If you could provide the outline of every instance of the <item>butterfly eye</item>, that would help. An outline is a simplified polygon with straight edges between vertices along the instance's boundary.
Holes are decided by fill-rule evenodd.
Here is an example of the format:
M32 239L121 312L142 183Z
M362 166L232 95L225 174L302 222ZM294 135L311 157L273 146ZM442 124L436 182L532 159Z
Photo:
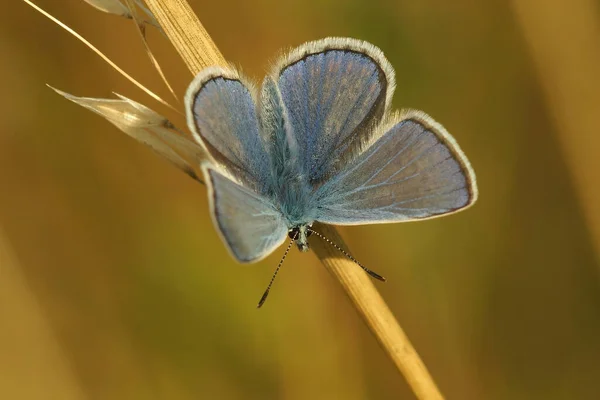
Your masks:
M293 240L297 239L299 232L299 228L293 228L288 231L288 237Z

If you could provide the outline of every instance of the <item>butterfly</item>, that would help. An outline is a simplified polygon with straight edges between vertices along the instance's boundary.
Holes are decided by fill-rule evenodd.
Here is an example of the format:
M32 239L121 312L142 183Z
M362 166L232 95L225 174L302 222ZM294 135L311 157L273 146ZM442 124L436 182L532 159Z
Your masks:
M468 207L476 201L478 194L474 171L455 140L442 126L422 111L391 112L390 108L395 86L395 72L380 49L366 42L348 38L327 38L301 45L277 60L259 88L232 68L211 67L200 72L189 86L185 98L187 122L194 137L209 155L209 160L202 164L202 171L207 185L212 219L227 248L235 259L245 264L259 261L271 253L290 237L301 251L308 251L313 222L337 225L354 225L401 222L432 218L453 213Z

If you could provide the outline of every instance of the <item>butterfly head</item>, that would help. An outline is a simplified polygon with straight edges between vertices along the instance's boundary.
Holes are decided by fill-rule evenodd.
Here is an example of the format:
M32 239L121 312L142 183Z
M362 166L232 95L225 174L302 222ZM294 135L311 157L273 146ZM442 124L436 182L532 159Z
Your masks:
M308 224L303 224L305 225L300 225L292 228L288 231L288 235L290 239L294 240L298 248L301 252L305 252L309 250L308 238L313 232Z

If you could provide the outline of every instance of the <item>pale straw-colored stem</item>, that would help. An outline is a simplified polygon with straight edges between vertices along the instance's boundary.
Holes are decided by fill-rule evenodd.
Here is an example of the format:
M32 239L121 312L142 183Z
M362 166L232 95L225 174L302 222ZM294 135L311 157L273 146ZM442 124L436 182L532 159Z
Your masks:
M191 8L186 0L146 0L147 5L190 70L195 75L206 67L214 65L219 65L226 66L227 62L200 22L198 18Z
M323 264L340 283L364 320L394 363L405 377L416 396L420 400L439 400L443 399L433 380L414 348L368 276L360 267L345 257L334 247L320 240L314 240L310 245ZM179 53L193 74L196 74L204 68L211 65L227 65L225 60L185 0L145 0L148 6ZM347 249L342 239L334 228L330 226L320 225L315 228L343 248Z
M378 292L374 284L384 284L374 280L370 277L359 267L345 257L341 256L338 250L324 242L315 240L311 242L312 249L319 258L323 264L340 283L358 311L383 348L403 375L419 400L444 400L442 396L426 367L384 300ZM336 229L328 225L319 224L314 228L347 251L349 251Z

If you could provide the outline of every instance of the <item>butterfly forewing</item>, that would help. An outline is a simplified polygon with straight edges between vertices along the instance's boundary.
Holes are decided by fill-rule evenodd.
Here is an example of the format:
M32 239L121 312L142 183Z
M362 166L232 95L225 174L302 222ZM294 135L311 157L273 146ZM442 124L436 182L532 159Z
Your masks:
M242 81L237 72L219 67L211 67L201 72L190 86L186 96L186 101L188 124L196 138L203 144L214 159L218 163L247 186L262 193L264 176L270 176L270 169L269 160L259 133L259 125L254 102L254 88L249 84Z
M301 162L311 183L317 185L329 177L342 165L347 161L361 141L366 140L373 127L380 121L389 104L394 87L394 77L393 70L379 49L365 42L351 39L330 38L306 44L284 57L276 66L274 74L289 114L290 122L298 143Z

